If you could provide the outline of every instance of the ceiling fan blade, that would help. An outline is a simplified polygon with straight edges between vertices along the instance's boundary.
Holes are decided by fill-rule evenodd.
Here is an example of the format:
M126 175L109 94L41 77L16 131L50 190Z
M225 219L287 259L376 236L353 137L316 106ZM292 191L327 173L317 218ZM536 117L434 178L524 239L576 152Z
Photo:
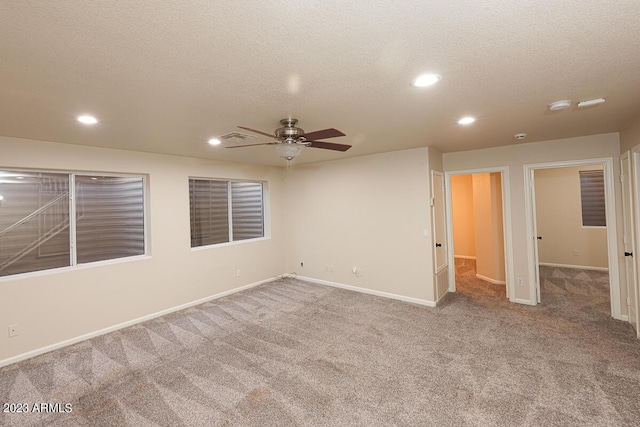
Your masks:
M307 133L303 135L307 140L314 140L330 138L344 136L346 135L342 132L333 128L329 128L331 129L326 129Z
M236 126L239 128L250 131L256 133L272 138L274 138L274 134L272 132L271 134L257 130L251 128L240 126Z
M272 145L278 145L278 143L274 143L276 142L272 143L267 143L251 144L241 145L227 146L224 148L234 148L249 147L253 146Z
M338 151L342 151L342 152L346 151L352 147L351 145L331 143L327 142L317 141L306 141L311 143L308 147L315 148L326 149Z

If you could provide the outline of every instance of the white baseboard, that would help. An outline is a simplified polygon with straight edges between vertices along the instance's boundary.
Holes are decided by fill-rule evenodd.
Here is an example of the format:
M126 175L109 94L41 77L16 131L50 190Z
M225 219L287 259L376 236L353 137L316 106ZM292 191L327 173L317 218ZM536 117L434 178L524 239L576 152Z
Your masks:
M622 313L618 319L619 320L621 320L627 322L629 321L628 316L629 315L622 315Z
M476 274L476 278L480 279L481 280L486 281L493 284L501 285L505 285L506 283L505 281L501 281L497 280L478 274Z
M442 294L437 300L436 302L435 300L434 306L438 306L436 305L439 304L447 294L451 292L447 286L447 291Z
M476 260L476 256L458 255L454 255L454 258L463 259L465 259Z
M533 303L529 300L525 300L516 298L512 301L519 304L534 306L538 305L536 304L538 303Z
M162 316L214 300L226 296L270 282L278 279L280 276L271 278L246 285L203 298L187 303L157 312L96 331L53 344L15 356L6 359L0 360L0 368L15 363L64 347L118 330Z
M608 268L604 267L584 266L553 263L545 263L539 262L540 267L541 266L558 267L562 268L579 269L589 270L600 271L608 272L609 270Z
M429 307L436 307L436 302L415 298L379 291L333 282L301 276L296 277L301 280L319 284L353 291L388 298L421 305Z

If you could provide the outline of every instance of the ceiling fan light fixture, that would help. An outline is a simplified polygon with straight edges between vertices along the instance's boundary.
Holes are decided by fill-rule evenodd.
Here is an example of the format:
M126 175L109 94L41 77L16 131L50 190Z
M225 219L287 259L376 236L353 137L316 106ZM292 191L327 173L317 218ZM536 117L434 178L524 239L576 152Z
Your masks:
M215 146L221 144L221 140L217 138L212 138L208 140L208 144Z
M301 152L304 147L303 145L299 145L294 143L283 143L275 146L276 151L279 156L287 160L291 160L297 157Z

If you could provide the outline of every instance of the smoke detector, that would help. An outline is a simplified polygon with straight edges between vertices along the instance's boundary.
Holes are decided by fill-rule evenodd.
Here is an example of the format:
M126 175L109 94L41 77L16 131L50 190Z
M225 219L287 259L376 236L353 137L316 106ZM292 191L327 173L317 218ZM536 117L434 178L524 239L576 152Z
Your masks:
M526 138L527 134L525 133L518 133L513 136L518 140L522 140Z
M549 109L552 111L557 111L565 109L570 107L571 105L571 101L569 100L559 100L561 101L556 101L550 104L549 105Z

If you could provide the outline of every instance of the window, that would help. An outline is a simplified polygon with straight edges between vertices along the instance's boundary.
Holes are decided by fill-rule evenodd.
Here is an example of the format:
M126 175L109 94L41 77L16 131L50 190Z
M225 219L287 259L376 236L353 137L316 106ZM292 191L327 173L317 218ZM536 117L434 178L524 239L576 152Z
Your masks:
M583 226L589 226L602 227L606 226L605 194L604 191L604 178L602 170L593 170L589 171L579 171L580 180L581 194L582 222Z
M143 183L142 177L92 176L77 176L75 177L76 199L76 221L77 263L86 263L132 256L144 254L144 206Z
M189 183L190 213L191 247L196 247L264 237L263 183L253 182L228 181L190 178Z
M70 173L0 170L0 276L43 270L144 254L145 250L143 177L97 176Z

